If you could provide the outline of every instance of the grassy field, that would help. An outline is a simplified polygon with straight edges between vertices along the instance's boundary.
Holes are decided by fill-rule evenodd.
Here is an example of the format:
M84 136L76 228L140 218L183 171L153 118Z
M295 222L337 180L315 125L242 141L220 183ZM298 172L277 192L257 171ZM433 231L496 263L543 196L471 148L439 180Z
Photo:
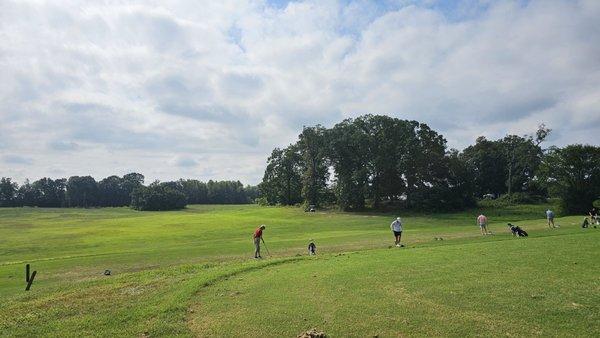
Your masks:
M294 336L315 326L333 336L513 335L574 336L599 336L600 311L600 229L579 229L580 217L559 218L560 229L547 230L542 217L546 206L519 206L482 210L489 216L495 236L482 237L474 223L479 210L458 213L429 215L404 214L406 248L389 248L393 239L388 228L393 214L321 212L312 215L296 208L245 206L193 206L178 212L137 212L125 208L105 209L0 209L0 336L173 336ZM262 222L268 226L264 234L272 256L259 262L252 259L251 232ZM31 291L25 293L24 264L29 263L39 272ZM531 233L528 239L515 239L506 232L506 222L516 223ZM304 247L312 237L318 245L318 257L306 257ZM104 269L112 269L113 276L103 276Z

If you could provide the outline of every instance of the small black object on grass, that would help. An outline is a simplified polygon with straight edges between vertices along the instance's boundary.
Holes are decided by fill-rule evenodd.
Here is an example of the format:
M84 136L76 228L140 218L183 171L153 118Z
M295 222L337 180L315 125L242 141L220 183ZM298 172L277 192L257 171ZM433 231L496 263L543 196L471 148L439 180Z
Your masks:
M108 270L108 269L104 271L104 275L106 276L110 276L111 274L111 270Z
M26 264L26 281L27 285L26 286L25 291L29 291L32 284L34 280L37 273L37 271L33 271L30 275L30 264Z

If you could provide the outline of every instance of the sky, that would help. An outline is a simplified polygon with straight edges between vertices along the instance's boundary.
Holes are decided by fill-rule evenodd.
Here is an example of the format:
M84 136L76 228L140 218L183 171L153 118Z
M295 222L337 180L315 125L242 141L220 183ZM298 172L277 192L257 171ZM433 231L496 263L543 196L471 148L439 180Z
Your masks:
M183 178L240 180L246 184L260 183L270 150L295 142L303 126L321 124L329 127L344 119L372 113L425 122L447 138L448 146L463 150L481 135L493 140L509 134L532 134L542 122L554 130L544 146L580 143L599 145L600 115L600 0L487 1L483 0L445 1L369 1L365 0L267 1L262 0L178 1L80 1L0 0L0 175L18 180L93 175L96 179L135 171L146 175L146 182Z

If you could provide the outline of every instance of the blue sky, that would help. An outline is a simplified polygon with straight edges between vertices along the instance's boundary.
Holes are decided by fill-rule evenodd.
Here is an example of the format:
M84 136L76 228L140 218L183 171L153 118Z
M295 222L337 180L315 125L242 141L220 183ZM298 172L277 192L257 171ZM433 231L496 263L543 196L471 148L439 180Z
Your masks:
M531 134L542 121L554 130L547 144L598 143L598 138L590 137L600 122L600 0L467 1L351 1L347 0L279 1L247 0L201 1L134 1L126 3L100 3L84 1L6 1L0 2L0 175L21 180L91 174L98 178L135 171L145 174L148 180L168 180L182 177L204 179L239 179L252 185L260 181L270 150L294 142L303 125L330 124L370 112L426 122L446 137L449 147L464 148L481 135L496 139L510 133Z

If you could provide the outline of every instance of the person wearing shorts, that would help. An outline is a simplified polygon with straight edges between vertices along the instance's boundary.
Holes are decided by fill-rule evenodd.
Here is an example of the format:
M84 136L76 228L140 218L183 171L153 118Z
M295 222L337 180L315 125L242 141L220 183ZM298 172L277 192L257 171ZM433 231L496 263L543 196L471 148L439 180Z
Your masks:
M262 239L264 243L264 241L262 238L263 230L266 228L265 225L261 225L260 227L256 229L253 235L253 240L255 248L255 252L254 257L256 259L262 258L260 254L260 243Z
M477 218L477 224L479 225L480 229L482 235L486 235L488 234L487 223L488 221L486 216L482 214L480 214Z
M549 209L546 212L547 220L547 224L549 228L554 228L556 227L554 221L554 216L555 216L553 211Z
M395 242L395 246L397 247L401 247L401 244L400 244L402 232L403 231L401 219L402 218L398 217L391 223L390 228L394 234Z

